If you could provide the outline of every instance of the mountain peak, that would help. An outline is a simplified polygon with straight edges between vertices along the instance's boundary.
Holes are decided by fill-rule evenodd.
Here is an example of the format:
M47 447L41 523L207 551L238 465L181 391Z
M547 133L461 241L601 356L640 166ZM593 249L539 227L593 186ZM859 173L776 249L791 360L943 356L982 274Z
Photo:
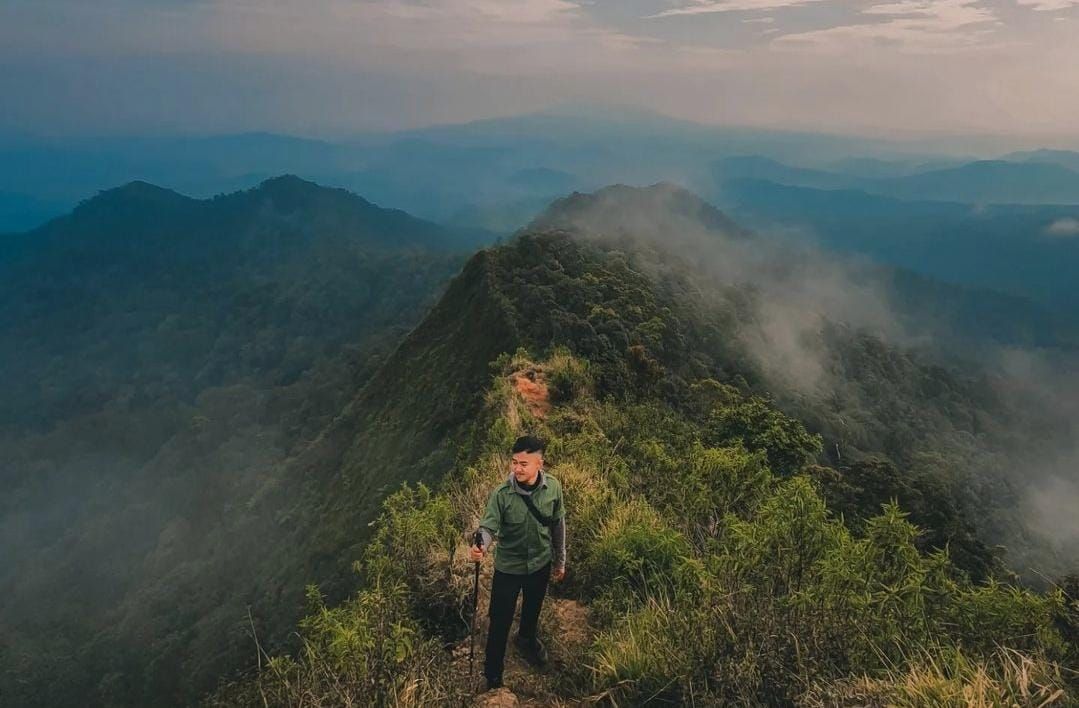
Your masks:
M148 207L154 209L173 209L182 207L196 201L169 189L140 180L136 180L114 188L99 191L96 195L81 202L72 212L72 216L76 218L94 217L117 212L143 211Z
M665 234L677 233L687 228L706 231L721 237L747 237L749 233L716 208L690 190L671 182L663 181L644 187L615 184L590 193L576 192L554 202L528 226L528 230L542 230L561 229L599 235L631 235L647 238L653 236L662 239Z
M191 201L191 199L170 189L141 180L134 180L118 187L102 190L88 201L92 202L99 200L135 200L143 202L150 201L158 202L177 201Z
M255 189L261 190L294 189L322 190L326 188L310 180L305 179L291 173L287 173L278 176L269 178L261 182Z
M352 201L367 207L375 206L360 196L341 188L328 187L300 177L294 174L288 173L267 179L250 190L250 194L266 196L279 206L286 208L294 208L318 198L333 198Z

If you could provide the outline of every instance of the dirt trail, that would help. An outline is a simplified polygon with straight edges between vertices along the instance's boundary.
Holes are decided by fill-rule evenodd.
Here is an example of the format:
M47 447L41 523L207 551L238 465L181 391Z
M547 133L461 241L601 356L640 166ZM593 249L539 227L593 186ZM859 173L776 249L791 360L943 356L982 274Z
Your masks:
M520 599L507 647L502 690L486 692L483 674L484 648L488 626L487 612L493 563L488 559L481 567L480 594L475 625L475 641L474 687L476 694L475 705L490 708L509 708L513 706L537 707L545 706L571 707L592 705L582 699L568 697L578 692L574 680L581 675L581 663L585 650L594 636L586 607L575 600L551 595L554 583L549 589L540 614L539 635L549 650L549 662L543 667L532 667L518 653L513 642L519 617ZM459 675L467 677L469 669L469 641L467 637L453 649L453 658Z
M532 667L518 653L513 642L517 629L521 599L518 604L507 647L503 679L504 688L486 693L483 672L484 648L488 626L487 613L493 566L489 557L481 566L479 601L475 625L474 684L476 706L487 708L539 707L546 706L573 708L592 704L580 698L569 697L579 692L577 682L582 674L581 665L584 654L594 635L586 607L573 599L556 596L559 588L552 582L543 604L539 624L539 636L548 648L549 660L544 667ZM530 366L509 374L509 378L531 415L541 419L546 417L552 409L545 373L542 367ZM469 641L467 637L453 649L453 661L460 675L467 677L469 670ZM455 574L466 572L470 589L473 565L467 561L467 571L463 566L455 568ZM465 559L468 551L463 545L455 557ZM516 423L516 412L510 404L511 422Z

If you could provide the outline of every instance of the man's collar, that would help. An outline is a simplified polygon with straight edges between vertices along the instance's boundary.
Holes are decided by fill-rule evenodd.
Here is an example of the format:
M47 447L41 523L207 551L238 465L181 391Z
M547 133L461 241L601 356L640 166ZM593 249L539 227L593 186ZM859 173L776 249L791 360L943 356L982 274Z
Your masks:
M538 473L537 481L539 482L537 486L547 488L547 483L544 469L542 467ZM516 477L511 470L509 474L509 480L512 487L516 490L523 491L528 491L523 489L517 481Z

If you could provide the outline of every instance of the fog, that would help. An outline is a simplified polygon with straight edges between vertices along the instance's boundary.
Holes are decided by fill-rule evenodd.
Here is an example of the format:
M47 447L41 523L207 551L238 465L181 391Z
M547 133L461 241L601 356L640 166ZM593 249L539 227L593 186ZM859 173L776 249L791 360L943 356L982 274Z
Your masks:
M860 400L859 409L876 404L844 376L823 334L827 323L836 323L854 332L867 333L903 351L911 351L918 361L951 367L967 385L992 386L986 393L1000 401L998 429L973 441L977 453L968 471L984 489L999 474L1016 494L1013 512L1025 525L1010 538L986 538L991 545L1031 536L1042 550L1010 549L1006 559L1024 573L1042 575L1064 572L1079 563L1079 536L1075 510L1079 508L1079 447L1079 351L1019 348L990 339L961 334L954 319L931 310L901 306L884 267L815 247L812 234L795 231L747 233L710 206L676 185L664 183L643 189L621 186L600 190L587 205L559 210L563 217L550 221L540 218L533 227L563 227L598 238L631 237L674 255L717 287L732 286L754 295L751 318L740 325L738 336L780 400L809 400L825 406L830 400ZM657 269L664 267L644 260L642 267ZM978 509L967 509L981 526Z

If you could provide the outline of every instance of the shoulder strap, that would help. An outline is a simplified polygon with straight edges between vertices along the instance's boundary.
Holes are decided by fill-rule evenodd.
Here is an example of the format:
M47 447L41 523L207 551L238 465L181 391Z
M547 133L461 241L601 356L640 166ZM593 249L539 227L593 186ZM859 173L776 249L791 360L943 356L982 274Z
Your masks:
M540 524L549 527L556 523L556 520L541 513L532 500L530 495L517 494L524 502L531 513Z

